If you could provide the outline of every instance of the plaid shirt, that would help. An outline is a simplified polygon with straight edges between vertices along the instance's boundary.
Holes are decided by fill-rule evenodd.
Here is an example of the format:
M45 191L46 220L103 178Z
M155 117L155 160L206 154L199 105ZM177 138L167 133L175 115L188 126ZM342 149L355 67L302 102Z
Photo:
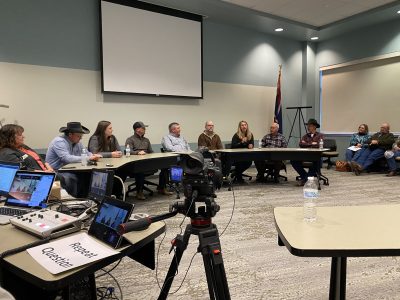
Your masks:
M269 134L265 135L262 139L262 147L267 148L286 148L287 146L287 142L285 138L282 134L278 133L277 135L273 135Z

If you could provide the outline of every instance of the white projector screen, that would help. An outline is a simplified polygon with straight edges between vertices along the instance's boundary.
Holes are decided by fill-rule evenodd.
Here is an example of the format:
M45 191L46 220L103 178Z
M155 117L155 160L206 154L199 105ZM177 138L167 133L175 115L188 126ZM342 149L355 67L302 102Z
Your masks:
M101 0L101 7L102 77L102 92L130 93L163 96L173 96L199 98L203 98L202 69L202 17L197 15L138 1L110 0Z

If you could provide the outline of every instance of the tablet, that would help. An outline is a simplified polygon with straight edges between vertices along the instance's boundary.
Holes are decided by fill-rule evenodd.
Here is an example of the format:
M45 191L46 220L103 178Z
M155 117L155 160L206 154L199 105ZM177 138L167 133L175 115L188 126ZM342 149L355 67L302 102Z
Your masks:
M114 248L118 248L120 245L123 238L117 231L117 227L122 223L128 222L134 207L134 205L130 203L125 202L112 198L106 197L101 203L99 208L89 229L89 235L93 236L98 239L105 243Z

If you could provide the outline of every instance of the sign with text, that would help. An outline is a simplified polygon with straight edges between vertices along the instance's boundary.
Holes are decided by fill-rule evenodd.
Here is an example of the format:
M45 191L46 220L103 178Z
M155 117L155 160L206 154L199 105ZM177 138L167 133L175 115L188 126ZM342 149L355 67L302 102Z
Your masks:
M27 250L28 252L34 259L51 273L57 274L83 265L120 253L100 243L86 233L81 233L46 244L31 248Z

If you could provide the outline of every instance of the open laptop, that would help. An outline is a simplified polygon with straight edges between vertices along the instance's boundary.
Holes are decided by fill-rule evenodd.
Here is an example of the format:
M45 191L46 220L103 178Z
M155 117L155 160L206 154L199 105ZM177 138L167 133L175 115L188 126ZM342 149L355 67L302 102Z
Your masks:
M0 160L0 197L1 201L6 199L5 197L8 193L16 173L19 169L20 166L19 163L15 163L1 162Z
M56 174L54 173L23 171L17 171L14 177L7 195L5 205L0 208L0 224L5 224L9 223L9 219L19 215L25 214L31 211L38 210L47 207L46 203Z

